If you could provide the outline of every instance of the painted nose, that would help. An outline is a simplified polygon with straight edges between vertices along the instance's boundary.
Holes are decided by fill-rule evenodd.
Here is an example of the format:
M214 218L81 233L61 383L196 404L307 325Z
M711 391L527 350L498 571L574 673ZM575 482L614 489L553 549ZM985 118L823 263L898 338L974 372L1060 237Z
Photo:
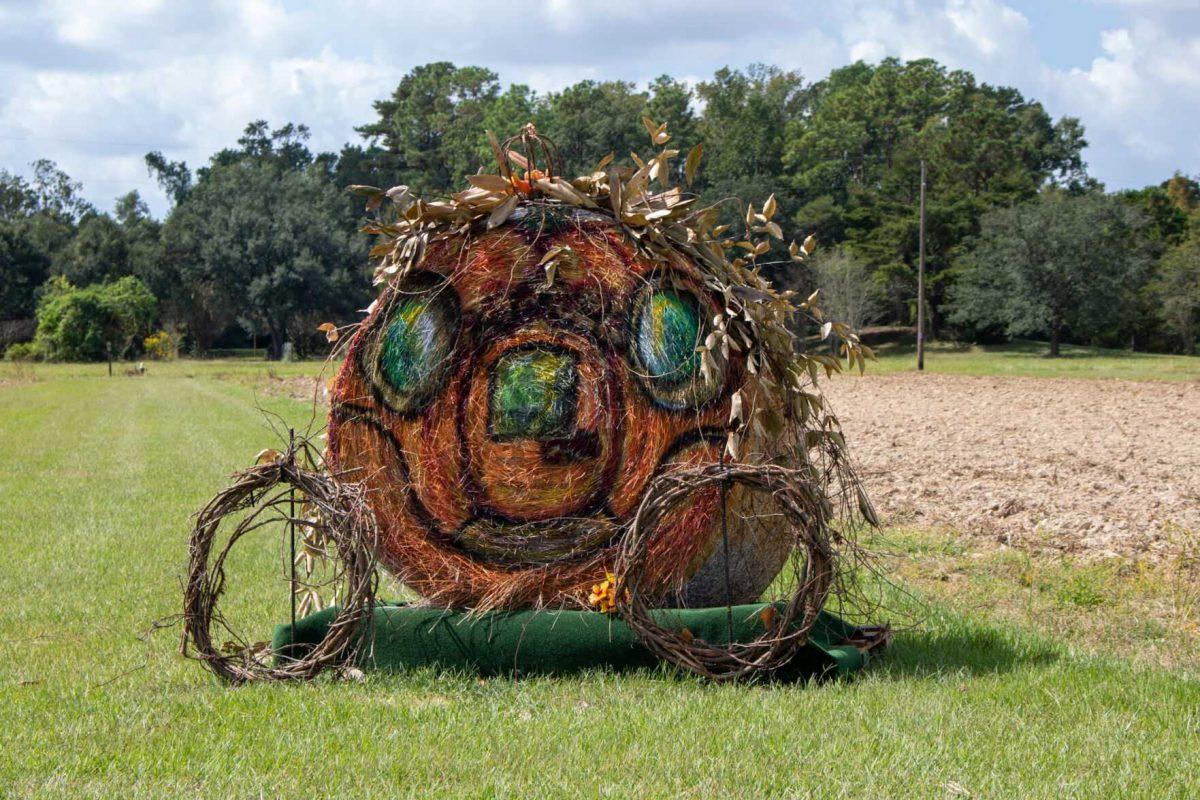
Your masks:
M495 363L491 377L489 427L492 437L498 440L532 440L542 442L555 442L569 437L575 432L578 395L578 367L575 355L564 351L536 348L516 350L505 354Z

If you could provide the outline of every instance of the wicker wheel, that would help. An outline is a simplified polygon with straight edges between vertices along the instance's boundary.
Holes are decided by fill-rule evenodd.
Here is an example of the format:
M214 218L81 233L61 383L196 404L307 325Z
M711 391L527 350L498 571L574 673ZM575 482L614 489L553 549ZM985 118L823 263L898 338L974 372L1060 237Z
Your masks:
M827 524L828 513L818 486L807 480L800 471L768 464L742 465L712 464L670 471L660 476L649 488L619 548L614 571L616 579L616 610L643 643L657 656L701 676L718 681L751 680L769 673L786 664L805 643L832 586L835 564ZM796 589L768 631L752 641L715 644L664 627L653 620L649 605L657 600L640 592L647 565L647 553L656 527L664 515L695 490L726 482L771 495L789 527L792 551L806 558Z
M299 467L293 450L272 462L236 473L234 483L220 492L197 514L189 545L190 558L184 602L183 654L200 660L221 678L236 684L256 680L286 680L309 679L348 656L357 645L374 605L376 578L374 551L376 526L359 485L343 482L328 474ZM341 605L323 640L303 655L276 666L253 657L247 648L233 654L213 644L214 624L231 631L216 609L225 585L224 560L243 535L269 524L289 521L288 512L282 510L290 501L290 487L294 487L319 513L320 524L334 547L340 567ZM212 552L219 529L227 515L254 508L236 525L223 549L213 558ZM291 519L296 524L313 525L308 521Z

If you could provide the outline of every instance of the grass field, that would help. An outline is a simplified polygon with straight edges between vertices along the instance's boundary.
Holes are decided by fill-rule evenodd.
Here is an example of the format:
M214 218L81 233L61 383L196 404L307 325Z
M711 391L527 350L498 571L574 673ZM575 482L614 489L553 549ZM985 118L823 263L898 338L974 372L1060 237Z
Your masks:
M512 681L427 672L398 676L369 674L365 682L228 688L176 654L178 628L146 634L153 621L177 613L189 515L261 448L277 444L263 411L303 428L311 413L302 403L251 388L270 378L263 364L179 362L152 366L147 377L105 377L104 365L0 366L0 731L0 796L103 797L864 797L1194 797L1200 794L1200 633L1172 631L1140 621L1149 605L1196 603L1195 584L1180 575L1058 561L1046 563L965 551L950 532L891 531L888 540L898 553L892 574L912 593L896 610L921 624L897 632L892 652L855 680L807 686L719 687L664 672ZM230 614L264 636L287 614L279 542L247 544L230 576ZM1045 364L1030 353L933 353L929 367L981 374L1075 372L1076 357ZM1095 355L1089 376L1197 379L1196 361ZM271 367L279 377L313 373L316 364ZM903 368L900 354L883 356L881 369Z
M928 372L985 376L1016 376L1103 379L1193 381L1200 380L1200 357L1138 353L1130 351L1063 345L1060 357L1050 358L1047 343L1020 341L1008 344L991 346L959 345L947 342L931 342L926 348L925 367ZM868 368L881 373L916 371L915 345L890 344L875 349L879 360Z

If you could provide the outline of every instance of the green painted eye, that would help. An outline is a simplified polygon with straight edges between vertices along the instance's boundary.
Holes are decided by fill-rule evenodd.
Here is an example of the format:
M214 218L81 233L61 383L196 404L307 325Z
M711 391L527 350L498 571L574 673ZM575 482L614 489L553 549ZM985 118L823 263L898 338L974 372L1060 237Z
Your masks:
M377 337L373 350L372 369L376 385L394 410L405 412L415 410L429 400L439 390L447 361L453 349L457 325L457 305L452 292L447 286L401 295L395 302Z
M659 289L645 292L637 305L633 329L635 357L645 383L658 403L669 408L678 409L700 405L715 396L718 387L706 383L699 373L699 355L694 351L702 338L703 315L698 299L689 292L670 289Z
M688 380L699 364L695 349L700 326L698 305L693 297L669 290L653 292L644 302L638 322L637 346L640 359L649 377L669 385Z

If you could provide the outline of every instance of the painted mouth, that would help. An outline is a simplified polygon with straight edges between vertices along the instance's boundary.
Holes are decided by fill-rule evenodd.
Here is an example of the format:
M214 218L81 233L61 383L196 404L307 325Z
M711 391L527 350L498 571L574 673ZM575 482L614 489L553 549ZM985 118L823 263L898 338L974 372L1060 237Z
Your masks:
M487 518L478 518L465 523L454 535L455 542L461 549L482 560L511 566L544 564L566 560L586 554L615 541L621 529L617 523L606 518L581 517L517 523Z

